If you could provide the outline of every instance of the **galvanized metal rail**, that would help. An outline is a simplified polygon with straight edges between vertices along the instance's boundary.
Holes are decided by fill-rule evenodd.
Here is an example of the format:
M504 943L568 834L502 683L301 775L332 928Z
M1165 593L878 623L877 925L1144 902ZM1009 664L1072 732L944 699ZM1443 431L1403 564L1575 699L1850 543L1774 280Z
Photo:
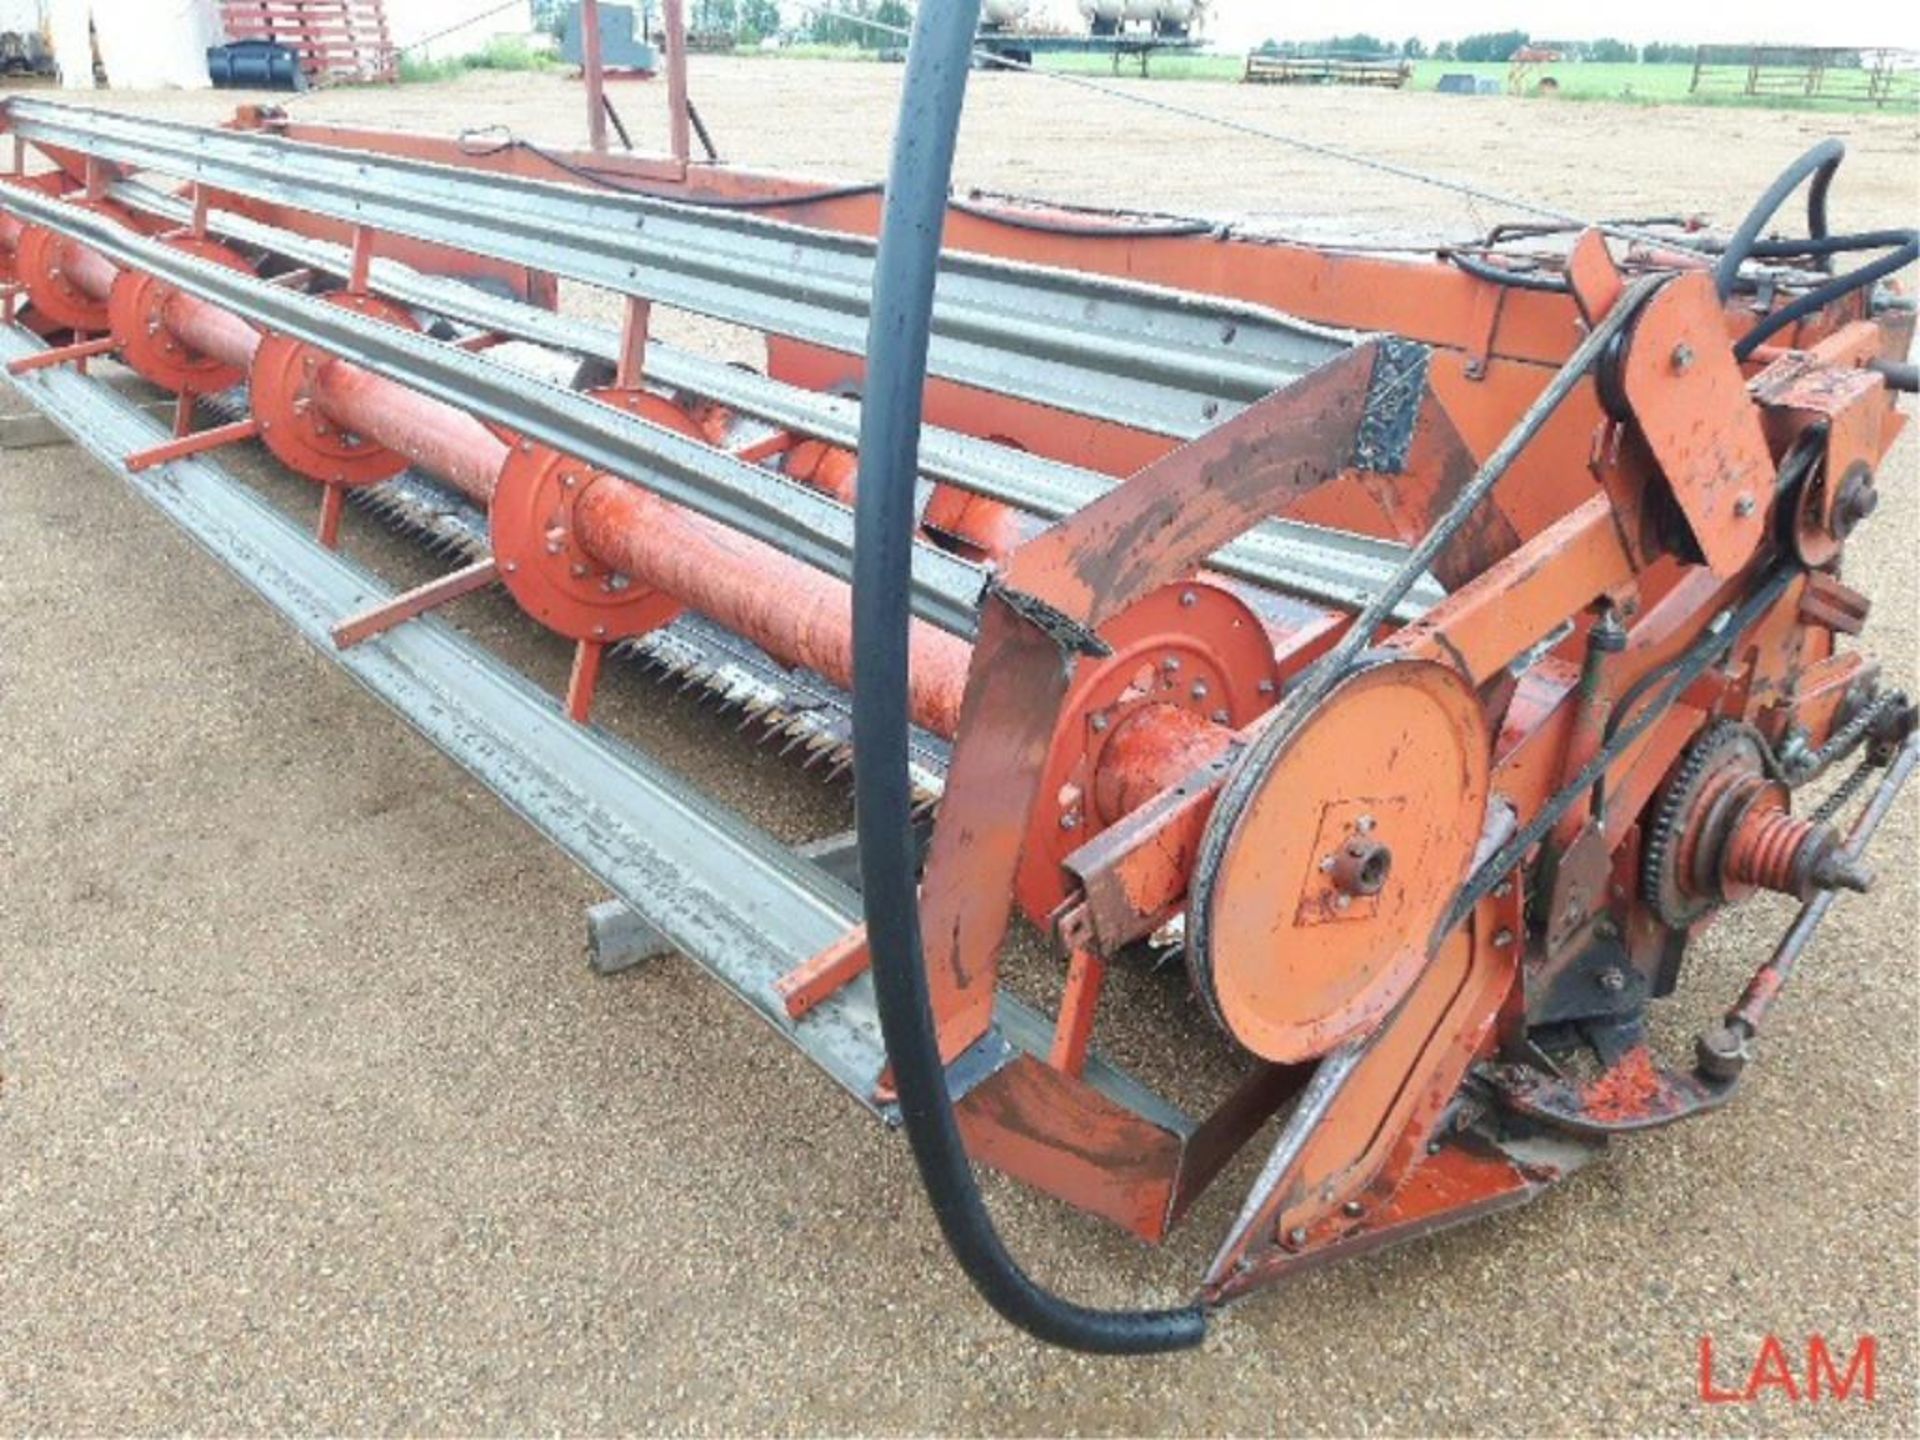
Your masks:
M304 144L264 133L210 129L16 98L6 102L8 128L23 140L280 203L313 214L486 255L509 254L518 262L565 278L858 355L864 353L875 246L868 238L796 226L747 213ZM1354 337L1295 320L1263 307L1076 272L950 253L942 262L929 369L935 376L1048 406L1177 438L1192 439L1348 348Z
M1210 558L1213 569L1264 587L1346 607L1358 607L1385 588L1405 559L1407 547L1397 542L1288 520L1270 520L1239 537ZM999 500L1044 519L1057 520L1087 505L1115 483L1101 473L931 425L923 431L922 470L930 478ZM860 404L854 399L811 391L650 338L645 357L646 379L708 398L754 418L844 447L857 445ZM615 330L493 294L451 278L422 274L396 261L375 259L368 280L374 292L451 320L571 353L617 362L621 339ZM350 249L216 208L207 215L210 231L324 273L346 276L353 266ZM121 181L108 186L109 197L139 212L185 224L192 216L189 202L138 181ZM1425 575L1391 615L1402 623L1417 618L1446 594L1438 582Z
M851 574L852 526L848 508L815 490L546 380L306 295L193 257L83 209L15 187L7 192L7 207L18 215L72 237L117 263L153 274L260 327L319 346L325 352L644 486L661 496L843 579ZM984 571L922 542L914 550L914 610L922 618L957 635L972 635Z

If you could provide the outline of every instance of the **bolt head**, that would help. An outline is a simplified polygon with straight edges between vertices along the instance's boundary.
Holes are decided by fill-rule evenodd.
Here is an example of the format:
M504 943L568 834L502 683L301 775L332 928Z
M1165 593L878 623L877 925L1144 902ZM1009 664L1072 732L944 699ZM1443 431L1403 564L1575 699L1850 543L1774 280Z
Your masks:
M1675 345L1670 357L1672 366L1675 371L1683 373L1691 367L1695 358L1695 353L1689 344L1682 342Z
M1302 1227L1294 1227L1286 1233L1286 1242L1290 1247L1298 1248L1305 1245L1308 1238L1307 1231Z
M1347 1200L1342 1207L1343 1214L1350 1218L1359 1218L1364 1212L1364 1207L1359 1200Z
M1625 972L1618 967L1609 966L1598 973L1596 980L1601 988L1611 993L1619 993L1626 989L1628 982Z
M1098 733L1104 731L1109 727L1110 721L1106 712L1097 712L1090 717L1091 728Z
M1194 591L1187 590L1182 592L1179 598L1179 604L1184 608L1190 608L1196 604L1197 597Z
M1756 502L1751 495L1743 493L1736 498L1733 508L1736 516L1743 519L1751 516L1756 510Z
M1499 949L1506 949L1512 945L1514 937L1511 929L1504 927L1497 931L1493 938L1493 945Z

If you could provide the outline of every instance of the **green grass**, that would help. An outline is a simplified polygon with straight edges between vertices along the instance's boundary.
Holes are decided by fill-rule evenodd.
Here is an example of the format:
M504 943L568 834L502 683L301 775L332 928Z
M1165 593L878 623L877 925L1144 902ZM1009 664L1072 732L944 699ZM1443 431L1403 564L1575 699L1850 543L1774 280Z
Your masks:
M1748 95L1721 90L1691 94L1692 63L1657 64L1588 62L1544 65L1531 73L1534 81L1548 74L1559 82L1558 99L1649 104L1726 105L1777 109L1868 110L1875 108L1863 99L1843 96ZM1157 80L1238 81L1244 72L1244 56L1166 53L1151 58L1149 76ZM1496 81L1505 95L1510 67L1505 63L1428 60L1413 62L1412 90L1433 91L1441 75L1465 71ZM1095 76L1114 73L1110 56L1094 54L1044 54L1035 58L1038 68ZM797 46L763 54L792 58L872 58L874 52L851 47ZM1122 58L1120 73L1123 77L1138 75L1134 61ZM1917 103L1910 83L1905 96L1905 108L1911 112ZM1884 107L1888 113L1901 113L1898 100ZM1738 76L1726 76L1728 85L1738 84Z
M533 48L525 39L514 37L499 37L490 42L486 50L475 55L439 60L423 60L402 54L400 61L400 77L403 82L427 82L448 80L473 70L520 71L541 71L560 67L561 62L551 53Z

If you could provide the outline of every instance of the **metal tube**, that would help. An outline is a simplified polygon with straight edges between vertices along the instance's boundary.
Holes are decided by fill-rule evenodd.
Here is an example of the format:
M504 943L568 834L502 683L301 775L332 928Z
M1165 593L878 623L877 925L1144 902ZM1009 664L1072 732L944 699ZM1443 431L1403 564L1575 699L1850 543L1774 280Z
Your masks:
M329 420L344 430L369 438L406 457L414 466L445 482L484 508L489 502L510 447L476 417L336 358L322 364L312 379L312 401Z
M580 13L582 48L582 65L588 111L588 122L590 147L596 155L606 151L607 114L604 93L604 68L598 0L581 0Z
M60 246L57 252L62 276L77 288L98 300L106 299L118 271L112 262L85 245L74 240Z
M671 151L683 174L689 166L691 146L687 65L687 37L684 0L664 0L663 11L668 90L669 124Z
M849 586L758 541L671 504L620 478L601 474L584 489L575 507L576 536L583 548L608 567L676 597L709 618L759 645L784 663L810 668L846 689L852 687L854 670ZM966 641L917 620L911 638L910 703L915 723L945 738L955 735L972 651Z
M231 366L246 367L250 365L262 337L257 330L239 317L183 292L174 292L161 307L161 321L178 342L190 351Z
M1140 706L1119 722L1100 754L1093 785L1093 800L1099 816L1108 825L1114 824L1165 790L1219 758L1234 742L1234 731L1195 712L1169 702Z

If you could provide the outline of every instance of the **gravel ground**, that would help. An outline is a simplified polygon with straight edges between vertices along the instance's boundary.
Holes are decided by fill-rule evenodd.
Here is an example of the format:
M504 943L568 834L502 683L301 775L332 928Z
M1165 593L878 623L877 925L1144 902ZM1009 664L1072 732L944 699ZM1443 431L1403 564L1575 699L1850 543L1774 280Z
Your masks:
M1319 1274L1232 1311L1199 1355L1109 1364L1035 1348L977 1305L943 1253L905 1151L682 960L598 981L580 963L587 882L82 454L54 448L0 455L0 1272L0 1431L257 1431L1644 1432L1913 1434L1916 1430L1915 811L1910 795L1882 834L1882 893L1837 906L1736 1105L1713 1117L1629 1144L1530 1209ZM1835 193L1839 224L1913 223L1914 120L1266 91L1193 84L1153 92L1594 213L1706 212L1726 222L1815 133L1846 133L1855 152ZM1206 130L1000 76L978 78L960 161L965 182L1098 200L1395 228L1478 226L1500 215ZM897 69L703 60L694 93L732 159L846 175L880 169ZM988 1192L1019 1255L1071 1294L1111 1302L1183 1294L1231 1204L1222 1194L1162 1253L994 1180ZM608 721L692 766L722 797L793 838L844 821L845 798L712 731L701 711L624 680L611 687ZM1745 1361L1764 1334L1879 1339L1878 1404L1703 1406L1695 1399L1698 1336ZM574 139L579 90L556 77L477 76L454 85L310 96L310 113L444 129L496 119L537 138ZM1886 470L1883 508L1852 549L1849 577L1876 598L1872 642L1896 682L1915 679L1916 444L1908 436ZM1679 1044L1784 923L1787 906L1753 904L1701 943L1663 1035ZM538 676L557 678L565 659L497 604L477 602L460 619ZM229 97L163 96L113 102L213 118ZM655 131L656 93L619 91L643 144ZM356 523L351 548L404 569L393 542Z

